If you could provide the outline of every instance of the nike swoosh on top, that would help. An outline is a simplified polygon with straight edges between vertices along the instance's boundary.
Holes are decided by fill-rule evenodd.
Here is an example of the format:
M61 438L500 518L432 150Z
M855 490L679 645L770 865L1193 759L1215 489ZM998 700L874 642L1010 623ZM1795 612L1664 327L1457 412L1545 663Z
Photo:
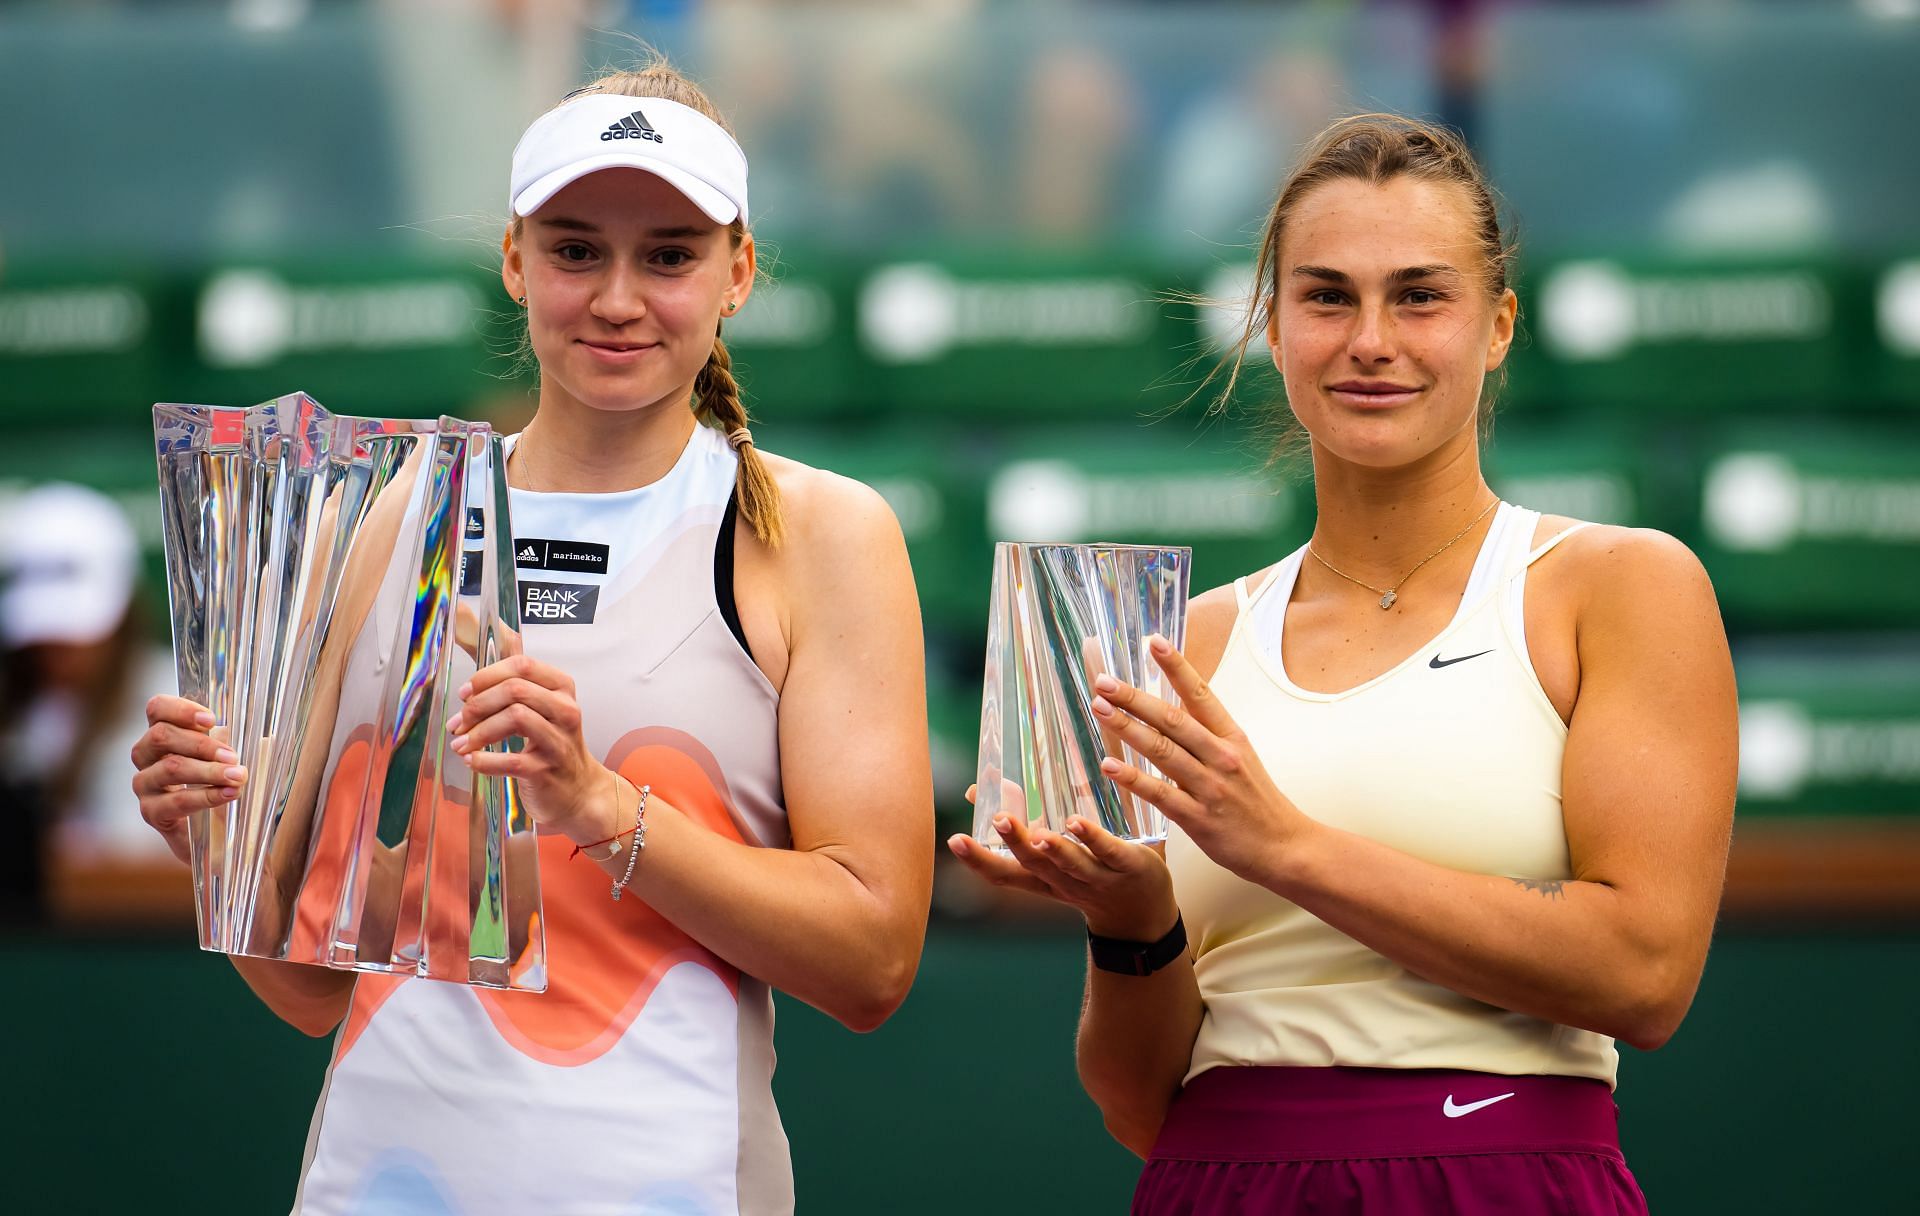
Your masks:
M1433 669L1439 669L1492 653L1491 649L1462 657L1444 660L1436 653L1430 660L1429 666Z
M1514 1091L1463 1105L1455 1105L1452 1095L1448 1095L1443 1105L1443 1114L1449 1118L1458 1118L1514 1096Z

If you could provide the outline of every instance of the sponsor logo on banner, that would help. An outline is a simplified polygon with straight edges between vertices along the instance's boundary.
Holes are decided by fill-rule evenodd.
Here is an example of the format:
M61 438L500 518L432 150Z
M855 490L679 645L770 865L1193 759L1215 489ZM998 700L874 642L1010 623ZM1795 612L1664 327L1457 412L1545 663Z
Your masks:
M149 332L149 312L145 300L129 285L112 284L0 292L0 356L34 357L68 355L116 354L136 348Z
M519 582L521 601L521 618L524 624L588 624L594 620L600 588L592 585L527 582Z
M515 563L518 568L605 574L608 568L609 546L577 541L526 538L515 541Z
M485 538L485 519L484 508L468 508L466 517L465 536L466 540L475 540Z
M262 367L287 356L342 351L374 351L469 347L475 340L474 320L483 307L482 297L472 282L444 275L397 281L308 285L294 283L265 270L237 269L218 273L203 287L198 304L197 336L200 352L210 365L222 368Z
M868 279L861 292L858 324L866 348L884 364L916 364L940 359L956 349L987 347L1132 347L1151 335L1157 319L1151 287L1121 275L1065 275L1027 279L966 279L932 263L903 263L883 267Z
M1607 261L1587 261L1563 264L1549 272L1539 300L1540 329L1548 349L1562 359L1576 362L1615 359L1635 347L1651 345L1804 342L1828 335L1833 304L1827 287L1817 275L1803 270L1743 271L1684 274L1637 274Z

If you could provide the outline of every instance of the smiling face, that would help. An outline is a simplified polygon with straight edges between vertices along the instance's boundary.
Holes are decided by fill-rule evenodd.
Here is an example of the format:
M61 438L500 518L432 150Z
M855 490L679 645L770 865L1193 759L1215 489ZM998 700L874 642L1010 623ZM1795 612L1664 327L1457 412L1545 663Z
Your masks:
M695 378L712 352L719 320L729 314L726 303L744 304L753 286L754 243L712 220L664 180L642 170L620 168L591 173L568 185L507 235L502 279L514 299L525 297L530 342L541 369L541 405L562 399L602 411L628 411L689 402Z
M1486 262L1466 193L1457 185L1400 175L1382 184L1347 178L1324 182L1302 196L1287 218L1276 267L1277 290L1267 338L1285 382L1288 403L1311 438L1317 461L1329 457L1372 468L1398 468L1476 442L1475 426L1485 375L1502 363L1512 339L1517 305L1512 291L1489 292Z

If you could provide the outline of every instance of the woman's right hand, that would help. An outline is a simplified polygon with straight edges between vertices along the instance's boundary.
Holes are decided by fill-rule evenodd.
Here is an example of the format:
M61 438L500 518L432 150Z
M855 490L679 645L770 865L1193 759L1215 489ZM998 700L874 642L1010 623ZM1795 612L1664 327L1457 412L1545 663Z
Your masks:
M1124 841L1083 817L1069 818L1066 833L1054 833L1003 813L994 818L993 827L1011 851L1011 857L959 833L946 842L956 858L993 885L1019 889L1054 899L1080 910L1091 933L1129 941L1157 941L1171 930L1178 916L1170 875L1160 851L1151 846Z
M216 717L204 706L177 696L157 695L145 706L149 727L131 750L136 773L132 782L143 819L160 833L178 859L189 860L187 816L234 800L247 777L235 753L214 735Z

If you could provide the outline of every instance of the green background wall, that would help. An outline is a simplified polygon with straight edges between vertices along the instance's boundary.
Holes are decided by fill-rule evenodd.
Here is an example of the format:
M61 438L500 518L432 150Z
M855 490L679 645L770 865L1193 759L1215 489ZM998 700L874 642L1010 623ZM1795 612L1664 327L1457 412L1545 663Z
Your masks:
M0 1212L255 1215L286 1211L328 1046L277 1023L221 959L196 952L184 932L148 942L21 937L0 943L8 993L0 1029L8 1053L0 1160L13 1187ZM1078 939L1060 930L1019 934L937 925L914 994L891 1022L869 1037L852 1036L810 1009L782 1001L777 1089L794 1147L801 1213L1123 1213L1137 1164L1109 1140L1072 1076L1071 1037L1081 977ZM1920 1065L1913 1028L1920 1003L1920 931L1868 934L1737 930L1720 935L1696 1007L1674 1042L1656 1054L1624 1053L1620 1094L1625 1149L1656 1213L1889 1213L1915 1210L1910 1166Z

